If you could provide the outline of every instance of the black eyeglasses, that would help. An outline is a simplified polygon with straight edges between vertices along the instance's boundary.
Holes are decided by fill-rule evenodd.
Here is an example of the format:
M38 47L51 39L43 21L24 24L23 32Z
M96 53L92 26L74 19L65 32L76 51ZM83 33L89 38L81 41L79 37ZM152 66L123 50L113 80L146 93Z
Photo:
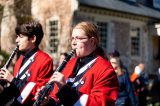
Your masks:
M89 39L86 37L71 37L71 41L75 41L74 40L78 42L81 42L85 39Z

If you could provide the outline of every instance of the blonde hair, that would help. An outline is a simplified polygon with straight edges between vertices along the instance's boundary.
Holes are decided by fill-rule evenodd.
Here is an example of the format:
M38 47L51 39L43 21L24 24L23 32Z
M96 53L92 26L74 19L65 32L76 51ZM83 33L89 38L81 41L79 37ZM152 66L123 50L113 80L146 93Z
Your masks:
M74 28L75 29L81 29L85 32L87 37L89 38L94 37L96 40L96 45L100 44L99 43L99 39L100 35L99 34L98 27L94 24L90 22L84 21L86 22L81 22L77 24Z

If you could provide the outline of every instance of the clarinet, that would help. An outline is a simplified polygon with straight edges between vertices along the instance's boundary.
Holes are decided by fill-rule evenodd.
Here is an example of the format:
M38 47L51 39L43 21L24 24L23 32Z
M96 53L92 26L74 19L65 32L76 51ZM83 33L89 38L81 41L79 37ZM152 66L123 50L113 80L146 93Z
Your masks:
M17 45L11 54L9 58L5 64L2 69L5 68L5 69L8 69L8 68L12 61L16 53L18 52L19 46ZM3 80L0 80L0 85L1 85L5 87L6 84L6 81ZM2 70L3 71L3 70Z
M3 67L4 68L8 69L9 66L15 55L18 51L19 46L17 45L15 49L14 49L6 63Z
M44 88L45 89L43 89L38 93L40 94L37 99L34 103L33 106L40 106L41 103L47 95L49 95L52 90L53 90L54 86L54 84L52 83L47 83ZM62 71L66 65L67 63L74 54L75 52L75 50L71 50L71 51L65 58L61 64L62 65L59 65L55 72L62 72Z

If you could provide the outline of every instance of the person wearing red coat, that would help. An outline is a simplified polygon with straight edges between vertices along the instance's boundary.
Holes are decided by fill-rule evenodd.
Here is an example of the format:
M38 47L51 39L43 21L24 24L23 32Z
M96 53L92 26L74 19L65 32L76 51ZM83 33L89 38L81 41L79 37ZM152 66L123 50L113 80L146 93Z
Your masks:
M116 74L113 68L109 62L104 58L105 56L100 56L100 54L98 50L99 36L97 27L93 24L89 22L81 22L75 26L72 32L72 36L71 41L72 47L75 51L75 57L70 60L67 64L62 73L58 72L55 72L51 78L49 82L53 82L55 85L53 91L45 102L42 103L42 105L51 106L61 105L68 106L114 106L118 95L118 82ZM40 94L38 91L35 98L37 98Z
M12 74L9 70L5 69L1 69L0 74L1 79L5 80L11 85L7 87L6 87L0 95L0 105L5 106L3 105L12 106L17 106L21 105L26 106L32 106L35 100L34 99L35 94L37 91L37 89L46 84L53 73L53 61L51 57L50 56L39 49L38 46L40 44L41 40L43 37L43 32L42 27L40 23L35 21L31 21L31 22L23 24L19 26L18 25L16 29L17 39L16 37L16 42L19 47L19 53L21 53L21 55L15 64L13 76Z

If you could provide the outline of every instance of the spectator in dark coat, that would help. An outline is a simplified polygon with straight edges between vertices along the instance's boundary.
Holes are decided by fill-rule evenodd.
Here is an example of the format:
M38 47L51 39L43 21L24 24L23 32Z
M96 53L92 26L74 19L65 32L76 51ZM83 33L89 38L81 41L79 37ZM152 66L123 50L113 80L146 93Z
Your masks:
M120 57L119 57L120 55L118 51L114 51L113 53L110 53L110 61L113 67L114 68L118 78L119 84L119 93L118 98L115 105L118 106L136 106L137 104L136 98L134 94L133 87L132 87L128 74L129 76L127 69L123 66L121 60L120 62Z

